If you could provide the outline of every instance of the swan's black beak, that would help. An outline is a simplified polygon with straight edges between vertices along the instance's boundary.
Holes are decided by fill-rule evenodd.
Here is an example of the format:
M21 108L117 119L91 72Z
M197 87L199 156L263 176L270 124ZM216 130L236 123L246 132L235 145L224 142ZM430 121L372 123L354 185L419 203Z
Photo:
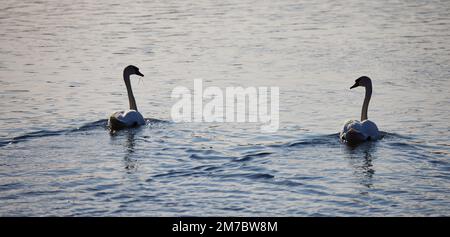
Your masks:
M359 86L359 83L357 82L356 81L354 85L349 88L352 89Z
M144 76L141 72L137 71L136 74L136 75L140 75L138 76L144 77Z

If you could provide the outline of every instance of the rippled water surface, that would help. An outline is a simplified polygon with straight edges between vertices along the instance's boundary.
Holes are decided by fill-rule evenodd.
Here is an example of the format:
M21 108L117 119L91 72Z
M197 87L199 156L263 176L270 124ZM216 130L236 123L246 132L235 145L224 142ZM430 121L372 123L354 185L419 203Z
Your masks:
M98 216L111 215L144 216L236 215L241 216L405 216L450 215L450 130L449 126L450 96L450 5L448 1L246 1L14 1L4 0L0 12L0 201L0 216ZM169 96L175 86L193 87L193 78L202 78L205 86L276 86L280 88L280 129L275 133L261 133L259 123L173 123L169 111L175 101ZM368 115L385 134L384 139L351 148L338 142L338 133L345 119L358 119L364 94L363 89L348 90L361 74L373 78L374 90ZM146 126L109 135L105 121L111 112L127 108L128 102L121 71L128 64L137 65L146 76L143 81L133 80L132 84L139 109L149 120Z

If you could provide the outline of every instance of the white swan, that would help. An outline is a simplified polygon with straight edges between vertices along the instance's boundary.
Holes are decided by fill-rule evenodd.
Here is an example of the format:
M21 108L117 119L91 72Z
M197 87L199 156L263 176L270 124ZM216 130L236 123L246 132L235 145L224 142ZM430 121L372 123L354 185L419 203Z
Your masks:
M364 102L362 107L361 118L361 122L357 120L350 120L345 123L341 132L340 137L341 141L351 144L355 144L369 140L376 140L380 138L380 134L376 124L368 119L367 115L369 103L372 93L372 83L370 78L366 76L362 76L356 80L354 85L350 89L360 86L365 87L365 97Z
M127 90L129 102L130 109L125 111L119 111L115 112L110 116L108 121L108 125L111 130L116 130L124 128L139 126L145 124L145 121L142 115L138 112L135 99L132 90L130 80L130 75L138 75L142 77L144 76L139 70L136 66L130 65L125 68L123 72L123 76Z

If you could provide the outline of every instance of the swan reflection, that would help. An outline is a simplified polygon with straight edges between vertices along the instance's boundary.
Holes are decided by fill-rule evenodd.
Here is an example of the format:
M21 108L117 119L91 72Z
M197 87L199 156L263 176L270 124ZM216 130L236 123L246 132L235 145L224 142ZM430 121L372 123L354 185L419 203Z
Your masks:
M353 169L354 176L358 179L360 184L367 188L373 188L373 178L376 171L373 162L374 158L373 154L374 154L376 150L376 146L375 142L368 142L356 147L346 147L349 157L348 156L350 165Z
M126 131L126 140L125 144L126 150L124 158L125 168L128 171L136 171L138 166L138 162L137 159L133 158L133 155L135 151L135 146L136 142L135 137L135 129L130 129Z
M122 143L125 149L124 150L124 158L123 156L124 166L125 170L130 171L128 172L135 171L136 171L138 167L138 161L135 157L135 152L136 140L135 136L138 131L138 127L134 129L128 129L117 132L111 133L111 139L117 142Z

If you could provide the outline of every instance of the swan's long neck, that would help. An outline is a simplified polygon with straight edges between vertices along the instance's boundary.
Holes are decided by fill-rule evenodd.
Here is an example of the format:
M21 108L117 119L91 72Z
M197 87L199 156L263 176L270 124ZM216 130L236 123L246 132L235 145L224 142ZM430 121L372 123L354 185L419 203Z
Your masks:
M361 117L361 121L367 120L368 118L368 108L372 93L372 86L370 83L369 85L365 87L365 97L362 108Z
M129 102L130 109L138 111L137 110L136 102L132 91L130 80L130 75L129 75L124 72L123 76L124 78L125 83L127 90Z

